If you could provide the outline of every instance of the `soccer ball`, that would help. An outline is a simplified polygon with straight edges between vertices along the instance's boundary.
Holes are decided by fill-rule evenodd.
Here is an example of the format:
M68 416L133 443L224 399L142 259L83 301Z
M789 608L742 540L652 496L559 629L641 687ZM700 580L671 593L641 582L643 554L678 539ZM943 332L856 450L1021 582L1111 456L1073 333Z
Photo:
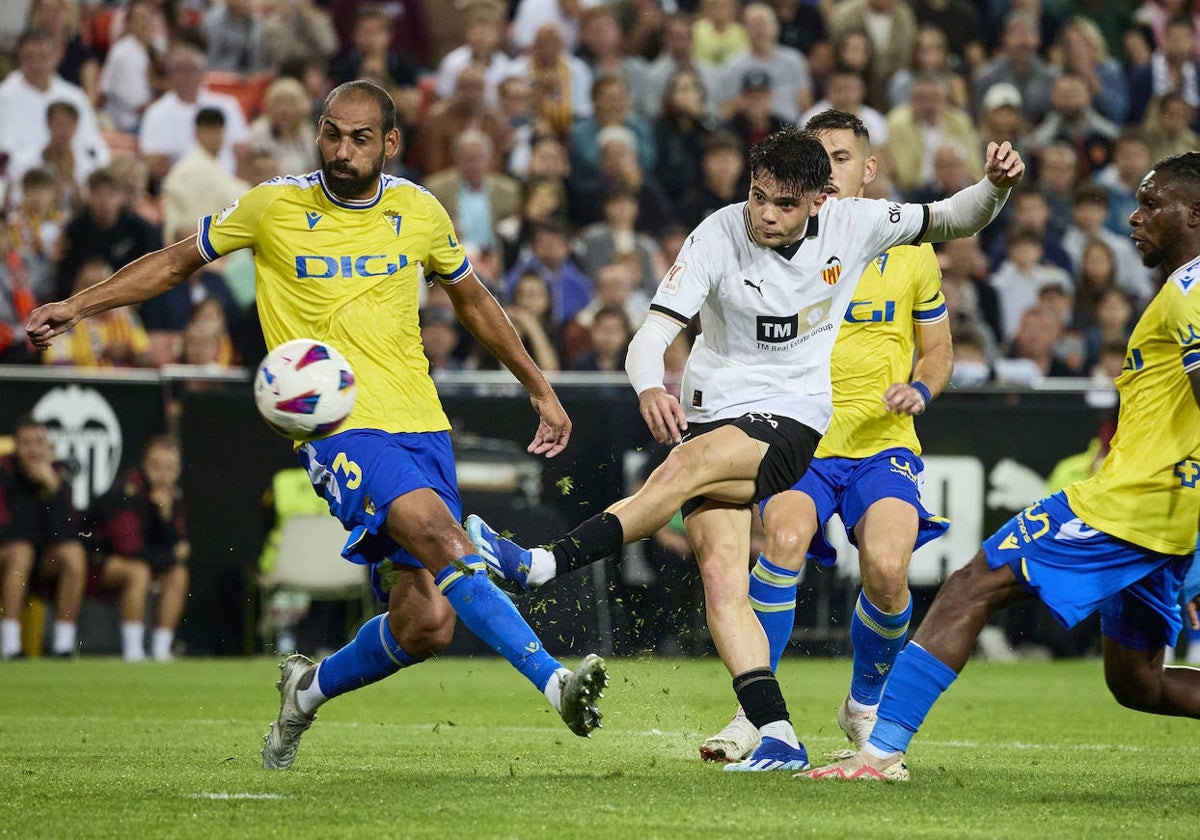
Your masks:
M254 395L257 408L264 419L275 431L292 440L306 440L324 435L338 428L352 412L356 397L355 376L347 360L331 345L312 339L293 339L272 349L259 365L254 384Z

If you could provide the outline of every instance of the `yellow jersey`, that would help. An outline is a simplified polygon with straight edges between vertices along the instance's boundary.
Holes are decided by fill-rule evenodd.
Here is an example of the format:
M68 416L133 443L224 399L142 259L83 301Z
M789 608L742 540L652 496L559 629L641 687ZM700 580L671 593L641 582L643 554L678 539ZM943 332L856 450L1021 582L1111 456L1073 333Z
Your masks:
M1190 555L1195 551L1200 508L1200 412L1187 374L1200 368L1200 257L1173 272L1139 319L1130 338L1122 373L1116 379L1120 400L1117 428L1108 457L1094 476L1065 488L1070 507L1086 524L1119 539L1165 554Z
M312 338L329 343L348 359L357 377L357 397L354 411L338 431L367 428L393 432L440 431L450 429L424 357L418 321L419 282L438 280L452 285L472 271L446 210L423 188L404 179L384 175L374 198L352 201L335 197L325 186L320 171L301 176L283 176L257 186L221 212L199 220L198 247L208 261L240 248L254 249L258 313L268 349L294 338Z
M834 411L831 423L816 452L816 457L866 458L893 447L904 447L920 455L920 447L912 417L889 414L882 401L883 392L893 383L909 381L914 363L916 325L937 323L948 317L941 285L941 272L932 245L897 245L876 258L863 273L844 316L832 353L831 372Z

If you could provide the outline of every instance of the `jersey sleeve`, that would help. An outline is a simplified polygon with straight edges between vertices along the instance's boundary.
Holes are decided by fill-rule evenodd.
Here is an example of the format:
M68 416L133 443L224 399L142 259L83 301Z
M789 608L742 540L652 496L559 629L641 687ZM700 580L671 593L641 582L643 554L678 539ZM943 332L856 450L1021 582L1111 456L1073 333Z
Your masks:
M941 280L942 276L935 252L930 244L924 243L917 248L913 264L913 274L912 281L915 285L913 312L913 322L918 326L933 324L945 320L948 316L944 295L941 290Z
M725 239L722 231L715 226L703 224L687 238L676 259L663 278L650 304L650 311L663 316L685 327L699 311L710 290L715 278L719 277L720 252L713 245Z
M865 250L872 255L880 253L896 245L918 245L929 228L930 212L927 205L894 202L880 199L852 198L838 201L839 211L844 204L848 217L845 221L849 241L862 243Z
M433 195L424 193L429 209L428 215L430 230L429 248L423 262L426 281L431 283L435 279L447 284L455 284L470 272L471 265L464 249L457 239L452 222L446 210Z
M1184 371L1189 374L1200 369L1200 291L1200 287L1189 281L1187 285L1190 291L1177 281L1172 280L1179 293L1172 295L1166 317L1168 326L1177 341Z
M198 223L198 247L202 256L209 262L227 253L256 245L259 227L268 208L278 195L279 187L267 182L253 188L232 204L217 213L202 217Z

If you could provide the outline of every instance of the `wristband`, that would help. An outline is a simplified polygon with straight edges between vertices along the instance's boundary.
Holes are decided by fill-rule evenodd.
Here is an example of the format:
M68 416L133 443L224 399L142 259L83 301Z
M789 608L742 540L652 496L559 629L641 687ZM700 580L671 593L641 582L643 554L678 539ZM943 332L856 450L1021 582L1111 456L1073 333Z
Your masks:
M917 391L922 397L926 408L932 402L933 396L927 386L922 382L918 380L915 380L910 383L910 387Z

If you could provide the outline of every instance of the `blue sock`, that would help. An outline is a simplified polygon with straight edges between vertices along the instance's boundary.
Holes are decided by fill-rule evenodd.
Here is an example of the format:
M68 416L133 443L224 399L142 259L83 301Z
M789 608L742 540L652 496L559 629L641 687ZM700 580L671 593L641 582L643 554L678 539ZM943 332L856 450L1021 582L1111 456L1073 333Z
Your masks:
M491 581L486 572L460 569L456 564L442 570L435 578L435 582L454 608L464 625L499 653L540 690L544 690L551 677L562 665L546 652L537 637L511 601ZM463 562L470 566L483 561L478 556L463 557Z
M850 638L853 649L853 665L850 695L856 701L864 705L878 704L886 681L898 654L904 646L912 609L911 594L904 610L897 614L888 614L881 611L868 600L864 592L860 592L850 626Z
M789 642L794 625L797 584L800 573L773 564L760 554L757 562L751 571L749 585L749 598L754 611L766 634L770 650L770 665L772 672L776 671L783 652Z
M897 657L893 671L886 685L878 712L878 716L868 744L883 753L906 752L909 744L935 702L949 687L959 674L915 643L909 643Z
M317 674L318 688L327 699L378 681L417 661L401 648L389 628L386 614L380 614L368 620L350 642L333 654L321 661Z

